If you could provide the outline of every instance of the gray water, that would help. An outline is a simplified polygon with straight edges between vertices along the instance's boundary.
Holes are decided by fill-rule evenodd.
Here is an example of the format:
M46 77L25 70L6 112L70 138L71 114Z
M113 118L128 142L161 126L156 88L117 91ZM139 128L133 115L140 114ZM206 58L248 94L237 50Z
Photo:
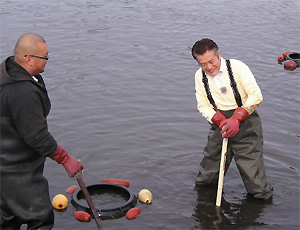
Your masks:
M87 185L98 183L107 178L129 180L131 191L136 194L145 187L153 193L153 203L149 206L138 202L137 207L141 208L141 214L131 221L124 218L103 221L105 229L299 229L299 169L299 142L300 68L293 71L287 71L277 63L277 56L287 51L299 52L299 20L300 4L298 0L269 1L265 0L202 0L164 0L156 1L134 0L63 1L53 0L46 1L28 0L1 0L1 61L11 54L17 38L24 33L32 32L40 34L46 39L50 53L50 58L43 74L52 104L52 109L48 119L50 130L57 140L68 152L81 160L85 167L84 180ZM195 41L208 36L216 41L224 58L233 58L242 60L251 68L263 93L264 101L258 109L262 119L264 131L264 154L268 180L274 186L274 195L272 203L259 202L248 198L238 171L233 161L224 182L224 198L220 211L215 208L215 191L195 191L194 184L203 150L206 143L209 125L196 109L194 85L194 74L198 67L196 62L191 58L190 49ZM69 178L63 167L48 159L46 163L45 174L49 181L51 200L57 193L64 193L70 185L77 184L76 180ZM70 203L66 212L55 212L55 229L97 229L95 221L87 223L78 222L71 214L76 210Z

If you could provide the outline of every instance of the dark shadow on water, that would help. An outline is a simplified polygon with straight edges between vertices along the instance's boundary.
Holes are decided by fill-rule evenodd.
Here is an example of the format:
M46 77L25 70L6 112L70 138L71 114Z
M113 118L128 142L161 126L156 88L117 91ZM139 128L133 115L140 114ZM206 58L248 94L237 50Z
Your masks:
M196 186L195 189L197 193L197 200L196 205L194 211L193 217L200 225L200 229L247 229L247 227L257 227L267 225L256 220L261 216L261 215L265 206L272 204L272 200L265 201L261 200L258 200L247 194L247 196L238 203L230 203L225 200L223 195L221 207L217 207L215 204L216 200L216 196L217 186Z

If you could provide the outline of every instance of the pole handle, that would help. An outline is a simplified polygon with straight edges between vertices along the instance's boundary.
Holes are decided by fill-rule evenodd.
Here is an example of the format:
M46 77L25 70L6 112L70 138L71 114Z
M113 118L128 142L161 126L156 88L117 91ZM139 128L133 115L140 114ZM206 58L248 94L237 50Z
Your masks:
M221 155L220 166L219 173L218 186L216 202L216 206L221 206L222 193L223 189L224 176L226 160L226 155L228 142L228 138L223 138L222 148Z

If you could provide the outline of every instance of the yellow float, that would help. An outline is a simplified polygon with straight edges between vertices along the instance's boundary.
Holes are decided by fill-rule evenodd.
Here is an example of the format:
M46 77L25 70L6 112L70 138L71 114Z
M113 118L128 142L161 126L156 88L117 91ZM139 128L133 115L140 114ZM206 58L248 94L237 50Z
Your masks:
M52 204L55 209L57 209L61 210L67 208L68 204L68 200L66 196L62 194L59 194L55 196L52 201Z
M140 201L145 203L150 204L152 202L153 196L151 192L147 189L142 189L139 193L139 195L138 196Z

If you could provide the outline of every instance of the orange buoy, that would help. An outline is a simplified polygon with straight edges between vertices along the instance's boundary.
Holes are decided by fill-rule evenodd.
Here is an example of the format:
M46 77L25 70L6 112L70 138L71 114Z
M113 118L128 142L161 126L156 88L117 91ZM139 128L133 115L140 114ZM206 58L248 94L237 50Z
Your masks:
M73 185L69 187L66 191L67 193L72 194L78 189L79 189L79 186L77 185Z
M126 216L128 219L132 219L137 217L141 212L140 208L134 207L135 208L131 208L131 209L127 211Z
M281 55L278 56L278 62L280 62L280 63L284 61L285 57L282 53Z
M104 183L109 183L122 185L128 187L129 187L129 182L124 180L116 179L105 179L101 181Z
M73 215L77 220L85 222L89 222L91 219L92 218L90 214L84 211L75 211L73 214Z
M52 204L55 209L57 209L61 210L67 208L68 204L68 200L67 197L62 194L59 194L55 196L52 201Z
M284 62L284 69L291 70L293 70L297 68L297 63L291 60L288 60Z

